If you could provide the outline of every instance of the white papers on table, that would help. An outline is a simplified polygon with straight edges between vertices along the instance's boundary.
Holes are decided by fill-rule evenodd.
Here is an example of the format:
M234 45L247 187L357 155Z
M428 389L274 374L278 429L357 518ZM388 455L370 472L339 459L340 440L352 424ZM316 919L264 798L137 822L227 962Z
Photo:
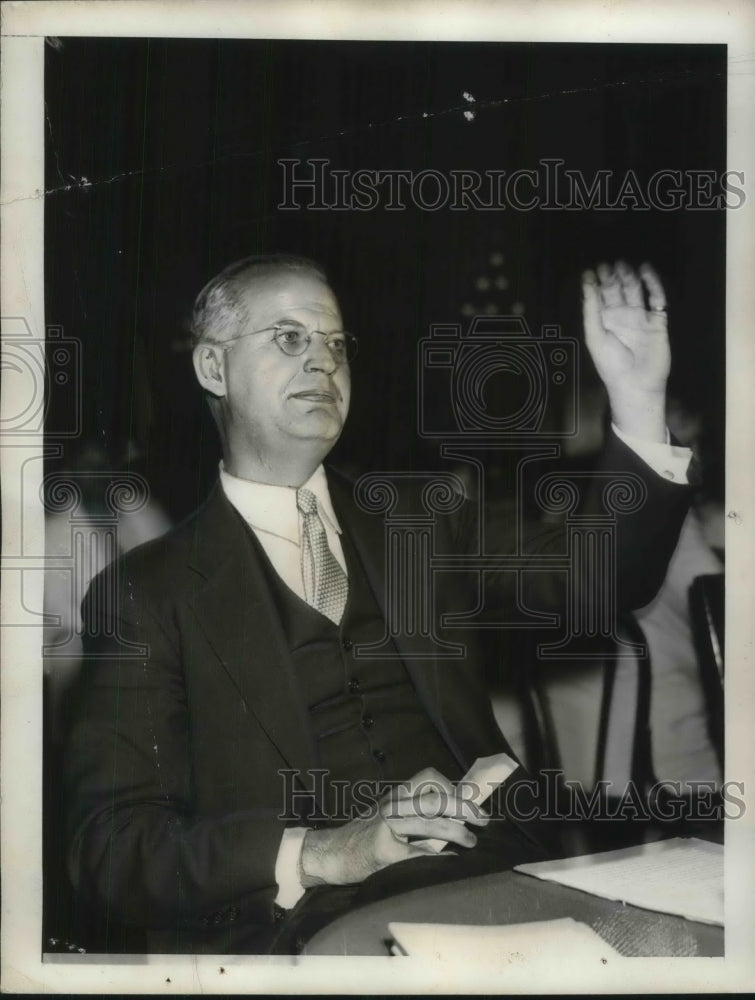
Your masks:
M569 918L509 925L479 926L444 924L389 922L388 927L394 942L393 953L434 960L461 959L472 968L479 964L520 965L539 960L578 960L583 963L590 961L596 963L621 956L587 925Z
M682 916L688 919L723 926L724 918L723 875L723 846L696 839L674 838L630 848L573 858L520 865L515 870L599 896L655 911Z
M518 763L505 753L490 756L477 759L459 783L465 786L463 798L477 806L484 804L495 789L505 782L508 777L517 769ZM415 841L412 845L430 853L440 853L448 842L438 838Z

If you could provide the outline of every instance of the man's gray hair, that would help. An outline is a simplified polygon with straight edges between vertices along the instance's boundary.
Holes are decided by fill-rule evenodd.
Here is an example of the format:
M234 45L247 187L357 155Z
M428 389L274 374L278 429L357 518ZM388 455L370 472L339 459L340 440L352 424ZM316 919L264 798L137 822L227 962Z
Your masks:
M194 345L204 341L221 341L241 333L249 318L243 295L251 279L282 272L307 272L327 283L327 276L321 265L307 257L288 254L252 255L230 264L208 282L200 292L195 300L189 327Z

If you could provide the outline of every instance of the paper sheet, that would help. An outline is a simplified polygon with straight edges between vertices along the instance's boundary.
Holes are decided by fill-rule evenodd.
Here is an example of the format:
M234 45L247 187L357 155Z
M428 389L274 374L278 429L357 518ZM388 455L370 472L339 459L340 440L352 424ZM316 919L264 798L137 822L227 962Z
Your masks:
M607 898L647 909L682 916L688 919L723 926L724 919L723 868L723 846L696 839L674 838L631 848L574 858L520 865L514 870Z
M464 792L464 800L480 806L488 799L494 790L502 784L519 767L518 763L505 753L498 754L477 759L469 770L458 784L466 783L469 787ZM440 853L448 842L438 838L415 841L412 845L430 853Z
M619 958L619 954L588 926L569 918L508 925L482 926L389 922L388 929L395 943L394 954L402 954L436 960L464 959L472 968L481 963L519 964L542 959L574 960L599 962L608 958Z

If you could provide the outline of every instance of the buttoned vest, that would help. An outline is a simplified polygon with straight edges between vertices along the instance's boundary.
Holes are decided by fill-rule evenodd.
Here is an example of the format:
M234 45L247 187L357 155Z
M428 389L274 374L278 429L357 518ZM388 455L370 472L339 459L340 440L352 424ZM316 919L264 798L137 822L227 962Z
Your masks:
M349 576L349 598L340 625L336 625L293 592L278 575L255 537L255 546L264 567L288 645L313 738L317 768L326 772L317 779L329 817L348 820L374 799L373 791L392 783L405 781L427 766L436 768L452 781L461 778L460 766L429 718L397 649L392 658L370 656L369 649L359 649L382 642L386 633L385 620L348 533L340 535Z

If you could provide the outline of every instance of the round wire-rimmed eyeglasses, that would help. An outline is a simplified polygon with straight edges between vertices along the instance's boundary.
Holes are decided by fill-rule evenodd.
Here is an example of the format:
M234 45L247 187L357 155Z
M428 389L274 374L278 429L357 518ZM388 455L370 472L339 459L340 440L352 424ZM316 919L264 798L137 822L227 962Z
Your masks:
M229 351L238 341L251 336L271 331L276 331L273 340L281 351L288 356L300 356L306 352L315 333L322 337L334 360L339 364L352 362L357 354L358 342L355 336L345 331L336 331L329 333L316 330L310 332L302 325L291 323L278 323L258 330L245 332L221 341L207 340L203 342Z

